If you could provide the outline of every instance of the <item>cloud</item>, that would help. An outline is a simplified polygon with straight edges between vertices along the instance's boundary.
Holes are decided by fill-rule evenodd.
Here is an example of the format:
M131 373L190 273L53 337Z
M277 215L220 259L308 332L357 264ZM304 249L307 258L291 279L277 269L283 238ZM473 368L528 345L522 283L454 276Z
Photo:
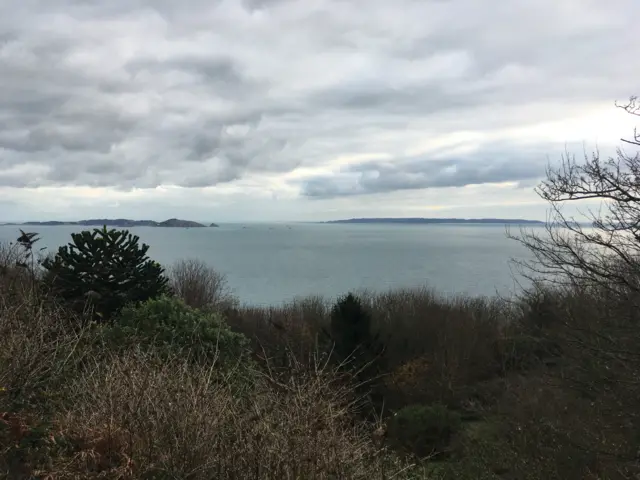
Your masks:
M314 176L301 180L303 194L309 197L319 198L384 193L395 191L434 188L455 188L473 185L509 183L524 183L529 184L540 179L545 170L547 158L544 151L552 151L554 146L549 146L545 149L540 146L504 145L499 146L494 144L489 148L480 148L473 152L466 152L462 155L445 152L435 152L425 155L389 159L383 161L377 160L355 163L337 173Z
M182 198L208 198L202 188L230 186L248 195L241 201L263 205L260 189L266 189L270 198L298 202L301 212L309 198L329 198L420 189L452 188L499 182L532 182L547 160L545 148L555 149L559 133L571 141L589 140L606 122L594 122L576 134L562 126L535 131L536 126L600 114L635 92L640 65L628 56L640 46L634 22L640 12L640 4L633 0L498 1L378 0L345 2L334 0L188 0L182 3L165 0L50 0L9 0L0 7L0 188L30 189L43 195L46 188L108 188L121 193L170 185L182 187ZM447 136L466 135L469 154L434 159L429 152ZM611 143L627 132L614 132L598 140ZM365 157L385 160L347 160Z

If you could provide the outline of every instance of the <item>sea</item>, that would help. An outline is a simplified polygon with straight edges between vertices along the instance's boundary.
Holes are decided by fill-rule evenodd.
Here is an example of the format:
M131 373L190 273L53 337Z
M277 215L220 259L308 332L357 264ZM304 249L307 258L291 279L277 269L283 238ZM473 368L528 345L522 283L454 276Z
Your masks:
M428 287L444 295L514 295L523 281L511 260L527 258L530 254L521 244L507 237L507 226L496 224L427 224L417 225L279 223L275 224L222 224L217 228L177 228L137 227L128 229L149 246L148 256L168 267L179 259L199 259L225 275L230 288L243 304L266 306L281 304L300 297L319 295L331 300L350 291L383 291L401 288ZM69 242L71 233L92 227L62 226L25 226L23 230L38 232L38 248L46 247L45 253ZM19 226L1 225L0 242L15 241L19 234ZM520 227L511 225L512 232L517 233ZM526 229L541 229L538 225Z

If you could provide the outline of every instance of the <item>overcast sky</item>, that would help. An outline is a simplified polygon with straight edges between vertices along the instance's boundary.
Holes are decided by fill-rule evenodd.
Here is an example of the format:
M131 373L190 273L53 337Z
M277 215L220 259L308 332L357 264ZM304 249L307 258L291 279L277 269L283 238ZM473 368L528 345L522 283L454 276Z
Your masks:
M0 220L80 219L93 217L168 218L220 221L318 220L366 216L545 217L546 207L532 191L548 163L557 162L565 148L577 153L597 147L609 153L633 130L633 121L613 104L640 92L640 36L637 31L639 0L82 0L3 0L0 4Z

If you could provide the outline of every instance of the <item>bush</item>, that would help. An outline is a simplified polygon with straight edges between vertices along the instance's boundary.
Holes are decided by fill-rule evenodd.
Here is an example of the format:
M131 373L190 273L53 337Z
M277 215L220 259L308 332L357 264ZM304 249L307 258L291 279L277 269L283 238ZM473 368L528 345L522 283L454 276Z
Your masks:
M126 230L108 230L106 227L72 234L72 242L60 248L53 259L45 259L42 266L48 271L47 279L52 285L55 294L77 309L84 309L88 304L96 316L103 320L110 319L126 304L133 302L140 302L157 297L166 292L167 279L163 275L164 270L160 265L147 257L148 245L139 243L139 237L133 235Z
M226 381L211 382L210 367L195 365L178 356L162 359L155 357L155 353L128 352L121 355L108 355L68 387L75 393L74 399L58 418L57 445L68 444L68 449L39 470L43 477L63 478L181 478L193 480L255 478L265 479L300 478L331 479L408 478L416 470L373 444L370 425L353 425L353 405L349 404L350 392L335 381L334 372L320 369L311 376L297 375L285 384L267 374L256 377L250 394L236 395Z
M94 333L90 327L81 325L72 315L56 306L38 302L36 297L28 296L18 300L22 304L4 304L0 300L0 336L2 343L0 350L0 412L10 411L14 408L39 409L43 408L49 410L66 393L64 386L77 372L83 362L95 354L88 339Z
M511 320L512 308L508 303L496 299L441 295L427 288L413 289L399 289L368 296L366 304L372 315L372 331L384 345L384 371L389 374L384 387L385 406L395 410L411 404L425 404L440 403L462 409L468 394L468 387L487 380L498 374L499 367L496 361L494 344L503 334Z
M330 303L321 297L298 298L281 306L257 307L243 305L228 312L227 319L233 330L243 333L251 340L252 348L258 357L269 357L272 368L289 368L291 356L302 362L308 362L316 358L318 351L325 359L331 349L331 343L325 332L328 325L328 315Z
M170 283L172 291L188 305L195 308L206 308L218 311L225 311L235 306L237 302L230 290L225 276L199 260L193 259L177 261L170 270Z
M233 332L218 314L197 310L187 306L179 299L165 296L158 299L152 299L138 305L132 305L125 307L112 323L103 327L103 337L112 348L136 347L148 350L154 350L165 356L182 353L192 355L196 361L215 361L225 366L237 364L247 354L249 341L244 335Z
M449 444L453 435L460 429L461 419L459 414L448 409L444 406L440 405L427 406L423 405L411 405L400 410L391 418L388 430L389 441L393 446L414 454L419 457L424 457L430 455L444 452Z
M430 381L434 375L433 368L433 364L430 357L425 356L421 356L415 358L396 368L390 372L385 377L385 393L387 397L392 397L391 407L398 406L403 406L425 398L429 398L433 393L433 381Z
M547 338L521 334L522 335L511 335L499 339L495 342L496 358L500 366L503 373L510 371L522 371L537 367L543 364L549 365L553 365L554 361L558 361L561 354L561 347L557 342Z
M352 393L334 378L335 372L319 368L311 377L300 371L285 384L267 374L256 376L248 389L237 395L235 378L229 375L212 382L211 366L194 364L181 356L159 357L155 351L105 352L63 384L67 401L58 405L50 418L18 412L0 413L0 470L2 478L184 478L192 479L281 478L409 478L410 465L376 446L371 437L371 425L353 423Z

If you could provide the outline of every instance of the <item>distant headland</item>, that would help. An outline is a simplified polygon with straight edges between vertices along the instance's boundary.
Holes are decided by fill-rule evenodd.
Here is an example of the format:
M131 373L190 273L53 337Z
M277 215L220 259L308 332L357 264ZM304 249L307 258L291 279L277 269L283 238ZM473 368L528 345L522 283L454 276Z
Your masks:
M3 225L29 226L63 226L67 225L74 226L90 226L125 227L162 227L185 228L200 228L207 227L207 225L192 221L173 218L161 222L157 222L152 220L110 219L92 219L76 221L43 221L39 222L35 221L19 223L7 223ZM214 222L208 227L219 227Z
M511 225L544 225L544 222L535 220L511 219L489 218L472 219L452 218L354 218L350 219L327 221L321 223L336 224L343 224L347 223L352 224L488 224Z

